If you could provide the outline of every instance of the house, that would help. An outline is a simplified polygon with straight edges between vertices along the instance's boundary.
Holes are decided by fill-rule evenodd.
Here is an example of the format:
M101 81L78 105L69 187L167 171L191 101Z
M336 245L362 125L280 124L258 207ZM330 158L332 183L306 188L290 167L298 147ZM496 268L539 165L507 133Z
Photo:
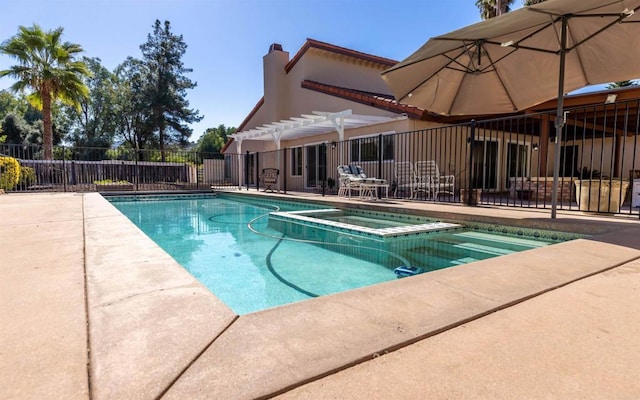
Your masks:
M385 179L392 184L397 184L396 164L433 160L438 164L441 174L455 176L455 190L471 186L495 193L511 192L512 197L518 195L513 188L534 178L541 182L534 195L543 200L549 198L555 151L553 122L556 103L550 101L516 114L505 116L486 115L445 117L410 105L398 104L380 76L381 72L396 64L396 61L309 39L292 58L279 44L272 44L263 59L264 79L264 95L249 113L223 150L227 158L227 175L237 175L240 184L257 185L261 168L268 167L278 168L287 190L310 191L322 189L335 178L337 165L360 164L368 175ZM571 183L582 169L598 170L611 176L627 178L640 167L640 148L637 119L640 87L582 94L566 97L567 123L561 148L561 175L568 178L563 184L564 198L568 201L575 197ZM397 196L409 195L392 190ZM471 119L476 121L472 134Z
M418 108L396 103L380 76L381 72L398 62L311 39L308 39L299 51L292 57L278 44L272 44L263 60L264 70L264 95L241 124L223 151L227 155L271 151L287 148L291 151L287 180L289 188L311 188L319 186L324 166L326 144L361 139L360 146L367 146L366 138L428 128L439 125L437 118ZM348 161L366 163L366 157L353 157ZM373 149L360 149L359 153L366 152Z

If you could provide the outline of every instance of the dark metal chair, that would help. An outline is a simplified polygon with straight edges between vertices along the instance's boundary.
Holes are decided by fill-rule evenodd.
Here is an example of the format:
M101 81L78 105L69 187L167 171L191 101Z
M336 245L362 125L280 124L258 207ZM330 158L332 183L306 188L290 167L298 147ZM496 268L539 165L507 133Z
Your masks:
M275 168L263 168L261 175L261 180L264 187L264 191L270 190L272 192L274 191L273 187L277 185L278 181L279 173L279 169ZM278 188L275 189L279 192Z

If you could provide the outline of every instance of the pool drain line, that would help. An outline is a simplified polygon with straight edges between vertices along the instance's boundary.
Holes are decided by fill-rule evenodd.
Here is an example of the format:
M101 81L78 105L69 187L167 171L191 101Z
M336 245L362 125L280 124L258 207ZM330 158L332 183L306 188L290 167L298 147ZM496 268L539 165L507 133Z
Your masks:
M266 257L266 261L267 267L270 273L283 284L309 297L319 297L319 295L306 290L287 280L276 271L273 265L271 258L275 251L285 239L285 236L280 237L276 237L268 235L261 235L271 238L277 239L276 243L269 252ZM228 212L223 214L216 214L209 217L208 220L212 222L228 224L232 222L227 222L217 221L217 218L223 216L229 216ZM248 227L253 232L259 234L250 224L269 214L261 213L252 215L259 215L248 222ZM237 215L241 215L246 216L246 213L234 213ZM277 211L280 209L276 206L271 206Z
M409 261L398 254L384 250L365 246L343 243L331 243L320 241L304 239L287 238L285 235L277 236L261 232L254 228L253 224L259 220L268 216L270 213L264 213L250 220L247 224L248 229L255 234L265 237L277 240L276 244L272 247L266 257L266 263L269 271L278 281L300 293L310 297L319 297L319 295L302 288L294 283L289 281L279 274L275 269L272 262L272 257L278 247L285 241L332 246L347 248L355 248L383 252L388 254L396 258L402 262L405 267L410 267ZM218 217L230 214L226 213L213 215L208 218L211 222L224 223L231 223L229 222L215 221ZM280 209L276 206L272 206L277 211ZM246 215L246 213L237 213L239 214Z
M268 253L266 259L268 269L280 282L301 293L310 297L318 297L319 295L308 291L298 286L282 277L275 269L272 264L271 257L275 251L284 240L285 236L283 235Z
M312 244L316 244L334 246L339 247L364 249L369 250L386 253L393 257L397 258L404 266L411 267L410 262L405 258L395 253L385 250L371 247L342 243L333 243L304 239L286 238L284 235L281 237L260 232L253 227L252 224L260 219L270 215L268 214L264 214L249 221L247 225L250 231L258 235L278 240Z
M257 215L258 217L251 220L252 221L257 219L266 215L263 211L257 211L252 213L239 212L229 213L231 212L226 212L212 215L207 218L209 221L220 224L231 225L231 224L236 225L243 224L246 222L242 222L220 221L216 218L223 217L232 215L245 216L252 215ZM280 208L277 206L253 206L259 208L267 208L271 207L275 211L279 211ZM235 209L240 208L234 206L230 207L225 205L221 208L230 208Z

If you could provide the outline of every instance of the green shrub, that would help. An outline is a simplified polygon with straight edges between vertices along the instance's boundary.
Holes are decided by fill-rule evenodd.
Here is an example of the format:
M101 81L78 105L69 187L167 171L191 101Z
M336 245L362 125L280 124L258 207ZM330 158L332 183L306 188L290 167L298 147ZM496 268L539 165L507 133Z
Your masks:
M12 157L0 156L0 188L8 191L13 189L19 182L20 178L20 166L17 160Z
M36 178L35 169L30 167L21 166L20 169L20 176L19 183L21 187L26 188L35 184L36 180Z
M99 180L93 181L94 184L99 185L105 185L124 184L129 184L131 183L125 180L119 180L117 181L109 179L105 179L103 180Z

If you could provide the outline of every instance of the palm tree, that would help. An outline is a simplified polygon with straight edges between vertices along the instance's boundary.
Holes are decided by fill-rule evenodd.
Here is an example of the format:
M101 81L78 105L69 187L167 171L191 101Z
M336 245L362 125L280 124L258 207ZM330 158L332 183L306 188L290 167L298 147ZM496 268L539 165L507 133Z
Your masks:
M476 5L480 11L481 17L484 20L492 18L506 13L510 11L510 6L513 4L514 0L476 0Z
M28 96L28 100L35 108L42 110L44 130L43 138L44 152L44 158L51 161L53 154L53 137L51 109L54 101L59 100L72 106L79 107L80 99L88 97L88 89L81 78L90 76L90 72L82 61L78 61L73 58L84 50L80 45L67 42L61 43L63 28L58 28L51 31L44 31L35 23L32 27L20 26L18 34L0 45L0 52L9 55L19 63L6 70L0 71L0 78L7 76L17 80L10 88L16 92L22 92L28 89L32 91Z
M524 0L523 4L525 5L523 6L529 6L535 4L541 3L545 1L546 0Z
M625 80L627 81L613 82L611 83L605 88L609 89L613 89L631 86L635 86L639 84L632 80Z

